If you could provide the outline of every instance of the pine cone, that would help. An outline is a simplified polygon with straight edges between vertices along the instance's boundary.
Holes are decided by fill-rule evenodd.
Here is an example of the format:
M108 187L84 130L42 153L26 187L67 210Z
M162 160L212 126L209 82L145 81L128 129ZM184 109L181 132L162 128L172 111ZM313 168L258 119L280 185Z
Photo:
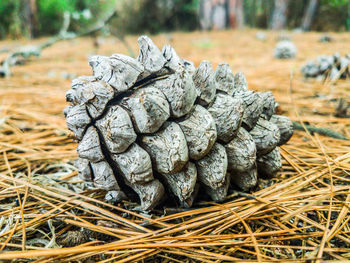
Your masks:
M305 78L317 78L323 80L328 78L332 80L336 80L340 78L345 79L350 77L350 69L349 71L350 63L350 54L345 56L341 57L339 53L334 53L336 54L330 56L322 55L317 57L315 61L311 60L307 61L305 65L300 69Z
M244 73L233 74L228 64L220 64L215 73L209 61L203 61L196 70L192 62L181 59L172 47L167 45L160 51L148 37L142 35L138 40L140 47L140 52L137 59L117 54L110 57L90 56L89 63L93 70L93 76L83 76L73 80L71 89L66 93L66 99L71 105L64 110L68 127L74 134L79 143L77 150L79 158L76 162L80 177L86 181L93 181L97 186L107 190L106 200L115 202L127 198L131 191L136 192L139 197L142 210L151 210L170 192L176 196L180 205L186 207L191 207L200 186L215 201L225 200L230 182L244 190L250 190L256 185L258 173L265 177L272 177L281 169L281 161L278 146L288 141L293 132L292 123L287 117L274 115L276 104L271 92L257 92L249 91Z
M288 40L282 40L277 43L274 52L274 57L280 59L288 59L296 57L297 49L295 45L292 41Z

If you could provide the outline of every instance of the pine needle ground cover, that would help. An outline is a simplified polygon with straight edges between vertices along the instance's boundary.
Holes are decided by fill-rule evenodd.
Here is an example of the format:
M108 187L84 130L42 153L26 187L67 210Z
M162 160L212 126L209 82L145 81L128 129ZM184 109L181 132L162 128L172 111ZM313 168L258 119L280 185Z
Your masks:
M13 77L0 80L0 251L0 261L9 260L43 262L85 261L96 262L229 262L269 261L350 260L349 206L350 202L350 141L339 140L297 130L290 141L281 147L283 170L277 178L259 181L259 189L249 194L234 192L222 203L201 202L188 209L175 209L155 210L151 215L133 211L134 203L125 202L115 206L104 202L104 192L84 184L76 177L77 173L71 162L78 157L75 150L77 145L72 141L72 134L68 131L62 111L66 105L64 98L72 77L91 74L91 70L86 62L88 55L95 53L106 55L128 52L122 45L113 39L106 39L98 51L94 50L93 41L87 37L69 42L62 42L45 50L39 59L35 58L23 66L13 67ZM350 54L350 48L345 45L350 39L347 34L333 34L335 41L326 44L317 42L320 34L312 33L290 34L298 49L296 59L278 60L272 57L278 33L267 32L267 41L260 41L255 38L256 31L227 31L208 33L179 33L151 37L158 47L170 43L181 57L191 60L198 66L203 59L209 59L215 68L221 62L225 61L230 64L234 72L244 71L250 89L263 92L272 91L279 105L279 113L288 116L293 120L322 128L329 128L350 138L350 119L333 117L338 99L349 97L350 83L345 80L319 82L314 80L304 80L299 70L305 61L320 54L332 54L336 51ZM137 50L137 36L127 38L133 49ZM10 46L14 43L3 41L0 46Z

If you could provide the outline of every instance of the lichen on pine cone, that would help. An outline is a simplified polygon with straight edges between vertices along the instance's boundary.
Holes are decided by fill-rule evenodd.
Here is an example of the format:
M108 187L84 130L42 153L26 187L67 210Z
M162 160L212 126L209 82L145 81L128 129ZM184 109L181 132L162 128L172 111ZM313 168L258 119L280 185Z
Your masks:
M138 41L141 50L137 59L118 54L109 57L101 56L93 56L88 59L93 71L93 76L82 76L72 81L72 86L65 96L70 105L64 111L68 127L74 134L79 144L77 148L78 157L76 164L80 178L86 181L94 182L96 186L107 190L106 201L117 202L138 195L140 202L140 210L151 210L168 196L176 196L179 205L186 207L192 206L198 192L205 193L214 201L223 201L227 195L229 187L234 185L245 191L255 188L258 176L274 177L281 167L281 158L278 147L288 141L293 132L292 123L287 117L275 115L275 100L271 92L254 92L249 90L244 73L233 74L229 64L221 63L214 72L210 62L204 60L196 69L192 62L180 58L172 47L167 45L160 51L148 36L141 36Z

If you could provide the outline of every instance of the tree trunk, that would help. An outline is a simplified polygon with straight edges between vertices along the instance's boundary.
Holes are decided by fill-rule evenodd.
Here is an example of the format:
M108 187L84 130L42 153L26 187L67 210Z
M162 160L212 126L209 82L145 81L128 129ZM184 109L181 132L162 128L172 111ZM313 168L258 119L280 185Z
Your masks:
M305 12L302 20L302 24L301 26L302 30L306 31L310 30L311 24L319 2L319 0L310 0L310 1Z
M243 4L243 0L237 0L236 6L237 18L237 27L239 28L243 28L245 23Z
M212 28L217 30L221 30L226 28L227 22L227 5L225 0L213 0L212 19Z
M200 24L201 28L205 30L209 30L211 27L211 20L212 4L212 0L201 0L200 3L200 8L199 12L200 20Z
M32 38L36 36L37 30L37 7L36 0L25 0L24 3L24 13L26 32L30 38Z
M225 29L227 25L228 1L229 0L201 0L200 3L200 22L201 28L205 30L212 29L216 29L218 30Z
M231 28L243 28L244 26L244 20L243 1L241 0L228 0L228 8L229 20L229 24Z
M271 25L271 29L276 30L280 30L285 28L287 20L286 17L287 19L288 8L289 0L275 0L275 6L272 17Z

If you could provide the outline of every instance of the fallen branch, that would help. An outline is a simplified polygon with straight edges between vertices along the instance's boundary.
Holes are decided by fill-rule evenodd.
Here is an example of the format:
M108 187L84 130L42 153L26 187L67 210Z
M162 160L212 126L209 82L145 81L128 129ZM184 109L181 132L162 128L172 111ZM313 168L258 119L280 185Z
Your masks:
M10 52L9 51L11 50L7 47L2 48L0 49L0 53Z
M333 138L338 139L344 140L348 140L348 138L341 134L337 132L327 128L321 128L313 126L307 124L303 124L303 125L298 122L293 121L293 128L296 130L306 131L306 129L311 133L316 133Z
M64 19L62 27L59 33L55 36L51 38L47 41L41 44L37 45L32 45L24 46L13 52L8 55L5 60L1 61L0 73L0 77L7 77L11 75L10 67L13 66L24 63L27 59L33 56L39 57L43 49L47 48L60 41L65 40L69 40L88 35L92 34L100 30L117 14L115 10L105 17L105 18L98 21L92 26L86 30L79 33L68 32L68 28L70 24L70 14L67 12L64 13Z

